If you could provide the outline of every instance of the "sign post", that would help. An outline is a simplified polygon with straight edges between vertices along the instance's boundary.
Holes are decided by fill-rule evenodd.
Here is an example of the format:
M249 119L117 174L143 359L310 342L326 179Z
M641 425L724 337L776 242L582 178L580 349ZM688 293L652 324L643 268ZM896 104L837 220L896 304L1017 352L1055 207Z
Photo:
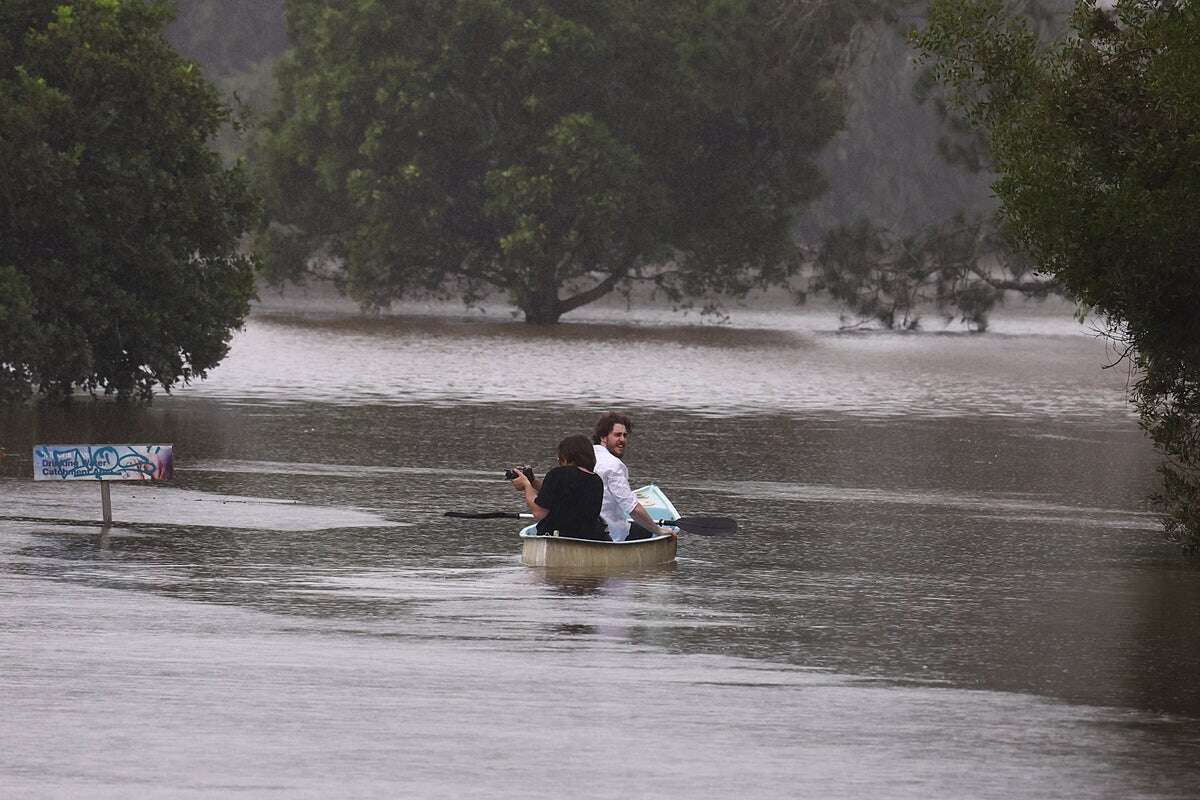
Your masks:
M100 486L101 491L102 513L103 521L105 525L111 525L112 520L111 509L111 500L110 483L101 481Z
M173 445L86 445L40 444L33 447L34 479L38 481L69 481L92 480L100 482L103 523L108 526L112 523L110 481L121 480L154 481L170 479L173 475Z

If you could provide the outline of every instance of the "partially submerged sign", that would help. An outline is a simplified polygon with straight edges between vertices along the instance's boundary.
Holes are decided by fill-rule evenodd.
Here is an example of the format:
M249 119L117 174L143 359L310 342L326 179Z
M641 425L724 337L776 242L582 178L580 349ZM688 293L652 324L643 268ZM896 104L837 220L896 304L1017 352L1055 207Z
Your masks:
M118 480L153 481L166 480L173 477L173 445L87 445L41 444L33 447L34 479L40 481L100 481L103 520L106 525L112 523L109 481Z
M84 445L42 444L33 447L34 480L167 480L173 476L173 445Z

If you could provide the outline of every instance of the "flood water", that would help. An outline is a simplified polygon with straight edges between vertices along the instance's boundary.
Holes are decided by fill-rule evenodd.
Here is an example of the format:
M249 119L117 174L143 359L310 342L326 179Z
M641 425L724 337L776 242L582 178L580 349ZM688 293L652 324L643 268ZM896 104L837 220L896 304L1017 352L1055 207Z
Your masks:
M6 412L0 428L0 730L0 797L21 797L838 798L1194 798L1200 785L1200 568L1163 539L1147 503L1158 462L1124 401L1128 377L1102 342L1068 318L1014 313L984 335L838 333L836 317L815 312L738 315L722 327L650 311L615 326L599 313L544 331L504 319L256 315L211 378L140 409L100 402ZM501 472L513 462L548 467L555 443L615 406L636 422L627 457L634 483L659 483L683 514L734 515L742 526L735 538L682 537L676 565L636 575L564 576L520 566L515 523L445 519L444 510L522 510ZM166 485L114 484L112 528L101 528L97 486L32 482L30 446L46 442L174 443L176 478Z

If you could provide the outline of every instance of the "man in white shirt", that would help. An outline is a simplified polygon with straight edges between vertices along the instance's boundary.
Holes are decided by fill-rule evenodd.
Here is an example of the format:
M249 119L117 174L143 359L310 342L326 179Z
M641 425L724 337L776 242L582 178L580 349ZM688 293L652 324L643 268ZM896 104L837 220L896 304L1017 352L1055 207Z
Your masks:
M599 418L594 431L593 440L596 457L595 473L602 478L604 485L604 495L601 510L601 517L607 525L609 534L614 542L671 533L659 527L637 500L630 486L627 467L622 460L633 425L626 415L608 411ZM630 520L631 516L635 524L631 532Z

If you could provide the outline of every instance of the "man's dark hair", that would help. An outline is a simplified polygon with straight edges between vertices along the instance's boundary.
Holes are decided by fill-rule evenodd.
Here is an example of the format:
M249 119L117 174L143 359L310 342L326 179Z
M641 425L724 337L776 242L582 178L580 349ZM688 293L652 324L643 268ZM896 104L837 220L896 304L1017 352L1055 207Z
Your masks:
M626 415L616 412L607 412L598 419L595 427L592 440L593 444L600 444L602 439L610 433L615 425L620 424L624 426L628 432L632 432L633 428L632 422Z
M590 471L594 470L596 461L594 448L585 435L576 434L564 438L558 445L557 452L558 458L566 464L584 468Z

